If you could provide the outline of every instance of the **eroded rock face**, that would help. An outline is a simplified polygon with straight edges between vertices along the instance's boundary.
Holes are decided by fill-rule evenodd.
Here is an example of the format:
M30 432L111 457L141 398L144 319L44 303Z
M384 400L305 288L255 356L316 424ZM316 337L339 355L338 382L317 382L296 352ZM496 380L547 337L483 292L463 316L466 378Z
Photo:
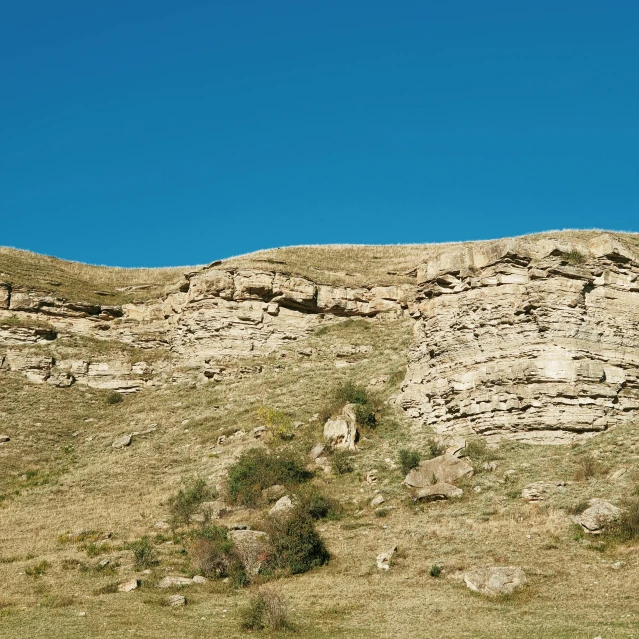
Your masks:
M445 490L445 486L452 485L456 481L462 478L472 476L473 472L472 466L462 459L450 454L447 454L427 460L421 461L417 467L409 472L404 481L410 487L423 489L438 484Z
M639 404L639 250L627 248L605 234L584 245L561 244L544 239L524 238L475 245L444 253L424 266L418 296L420 317L400 401L409 414L440 433L504 435L531 442L561 443L635 419Z
M347 404L343 409L340 415L327 421L324 427L324 438L331 448L342 450L356 450L356 444L358 437L358 432L356 422L355 405L351 404Z

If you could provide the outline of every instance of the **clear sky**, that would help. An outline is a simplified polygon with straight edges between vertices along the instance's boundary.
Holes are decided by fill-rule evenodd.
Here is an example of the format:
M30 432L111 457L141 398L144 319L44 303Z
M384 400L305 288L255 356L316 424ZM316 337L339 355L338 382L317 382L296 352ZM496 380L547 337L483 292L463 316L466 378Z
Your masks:
M603 228L639 231L639 2L612 0L416 0L182 0L110 0L106 2L51 0L0 1L0 243L72 259L123 266L194 264L262 248L309 243L408 243L491 238L557 228Z

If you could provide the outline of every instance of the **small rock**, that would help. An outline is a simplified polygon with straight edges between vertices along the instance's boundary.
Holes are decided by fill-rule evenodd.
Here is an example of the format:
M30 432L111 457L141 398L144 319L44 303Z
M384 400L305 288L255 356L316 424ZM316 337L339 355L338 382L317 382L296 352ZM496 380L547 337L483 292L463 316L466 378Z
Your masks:
M474 490L474 492L478 493L482 492L482 490L481 486L475 486L473 490Z
M118 585L118 592L130 592L138 588L139 584L139 580L136 578L132 578Z
M167 576L160 581L157 587L161 589L172 587L180 587L192 585L193 581L192 579L186 577L174 576Z
M397 550L397 546L396 545L388 550L381 553L377 556L376 561L378 569L383 570L389 570L392 557Z
M269 511L269 516L277 516L283 514L292 510L294 506L291 499L288 495L284 495L286 496L281 497Z
M186 604L186 599L184 596L175 594L177 595L172 595L168 597L166 601L168 606L172 607L175 606L182 606Z
M198 575L197 575L192 578L192 582L196 584L203 584L207 582L207 580L204 576Z
M627 472L627 468L621 468L616 471L612 473L607 477L611 481L617 481L623 477ZM1 437L0 440L1 442Z
M426 486L416 491L414 498L416 500L424 500L428 501L452 498L461 496L464 493L462 489L450 484L444 482L440 482L435 484Z
M0 443L5 443L10 441L10 437L6 435L0 435Z
M87 615L86 611L82 611L78 613L78 617L85 617Z
M106 559L101 560L98 565L101 568L103 568L110 564L110 560L105 558Z
M622 511L611 503L601 499L596 498L589 500L590 506L579 515L573 518L573 522L580 524L586 533L595 534L600 534L607 524L614 520Z
M162 530L166 530L170 528L170 526L167 522L163 521L159 521L154 524L155 529L156 528Z
M508 567L495 567L479 568L468 572L463 575L463 579L469 589L488 596L496 596L502 594L509 594L528 583L524 572L521 568L513 566Z
M385 498L380 494L379 494L374 497L370 503L370 507L374 508L384 503L385 502Z
M371 485L373 485L377 483L377 471L376 469L368 472L366 476L366 482Z
M614 563L611 566L612 569L617 570L624 566L626 562L622 561L618 561Z
M497 464L494 460L490 462L484 462L482 465L482 469L489 472L494 472L497 468Z
M326 448L326 446L322 443L318 443L312 448L309 454L311 458L311 459L315 460L319 457L321 457L324 452Z
M129 446L131 444L132 438L130 434L126 434L115 440L112 444L112 448L119 449Z
M217 445L219 446L224 444L226 440L226 436L222 435L218 437L217 441Z
M332 448L337 449L356 450L356 444L359 435L356 423L355 408L355 404L347 404L343 409L340 416L333 419L329 419L324 426L324 438Z

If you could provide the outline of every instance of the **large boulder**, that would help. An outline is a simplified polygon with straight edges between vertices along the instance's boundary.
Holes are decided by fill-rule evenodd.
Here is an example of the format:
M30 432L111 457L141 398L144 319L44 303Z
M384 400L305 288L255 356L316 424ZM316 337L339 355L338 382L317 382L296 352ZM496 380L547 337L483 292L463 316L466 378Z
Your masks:
M513 566L506 567L493 567L479 568L466 572L463 576L464 581L468 588L476 592L489 596L496 596L504 594L509 594L528 583L524 572L521 568Z
M473 468L465 461L450 454L446 454L438 457L420 462L419 466L409 472L404 481L408 486L416 488L424 488L439 483L452 484L459 479L472 476L473 472Z
M355 408L355 404L346 404L340 415L327 421L324 427L324 438L333 449L352 450L356 450L356 443L358 439L358 434L356 422Z
M589 507L580 514L574 518L575 523L580 524L586 533L595 534L600 534L606 526L621 514L621 509L602 499L594 498L589 501Z
M230 530L228 534L235 545L248 576L253 576L258 575L262 564L268 553L268 536L265 532L249 530Z

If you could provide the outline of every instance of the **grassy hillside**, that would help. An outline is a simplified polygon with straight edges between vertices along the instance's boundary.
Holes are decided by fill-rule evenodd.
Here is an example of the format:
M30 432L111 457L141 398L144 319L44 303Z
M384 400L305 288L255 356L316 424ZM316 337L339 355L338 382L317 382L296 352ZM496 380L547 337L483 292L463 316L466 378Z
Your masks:
M389 400L402 378L413 326L405 321L344 320L303 342L312 354L301 356L293 347L263 361L263 373L200 387L180 385L146 390L110 404L110 394L77 386L58 390L6 374L0 378L0 433L12 437L0 449L0 637L63 639L94 637L241 637L240 613L258 586L239 589L217 579L182 590L188 605L177 609L164 606L166 595L156 584L166 574L189 575L191 558L185 538L155 525L170 518L169 498L196 477L213 487L226 479L226 469L250 446L262 446L278 455L287 451L306 459L311 446L321 440L322 421L311 419L331 406L333 389L347 380L364 386L380 408L379 424L364 432L350 474L316 472L312 484L342 504L342 517L316 524L333 557L327 566L272 582L288 603L295 632L281 636L362 638L411 637L636 637L639 618L637 544L587 540L570 521L569 512L589 497L605 497L617 502L631 495L638 482L639 432L633 428L616 429L575 447L532 447L508 442L491 451L474 441L469 452L477 474L465 483L461 500L424 504L411 501L397 465L398 451L404 447L428 455L431 433L412 428ZM492 600L474 594L452 576L466 567L493 565L520 565L528 574L529 586L516 595ZM260 406L284 412L290 423L300 422L291 439L275 437L267 443L253 441L252 429L260 424ZM565 488L536 505L523 502L520 489L536 480L567 481ZM134 555L127 544L150 536L160 562L145 575L134 567ZM239 509L221 523L260 525L264 510ZM117 450L110 445L121 434L144 430L154 422L158 429L135 438L129 447ZM399 550L388 573L376 569L375 557L396 543ZM141 575L142 587L131 593L114 592L114 586L136 574ZM344 345L373 347L344 361L332 355ZM620 481L610 481L608 473L622 467L630 469ZM379 509L368 506L378 490L387 500ZM376 469L377 484L368 484L366 474ZM435 564L443 569L439 578L429 574ZM216 445L220 434L228 436L224 445ZM107 557L111 562L103 569L98 563ZM481 469L493 461L495 470Z

